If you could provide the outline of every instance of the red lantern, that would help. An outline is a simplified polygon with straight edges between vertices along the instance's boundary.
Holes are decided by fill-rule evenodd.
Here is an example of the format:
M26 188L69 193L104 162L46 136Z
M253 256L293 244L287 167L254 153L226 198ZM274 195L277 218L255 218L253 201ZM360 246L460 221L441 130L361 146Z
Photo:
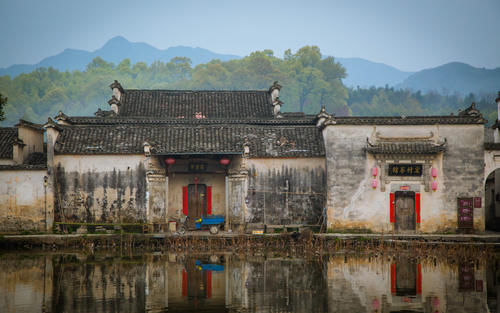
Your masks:
M377 179L373 179L371 184L373 189L376 189L378 185L378 181Z
M438 176L438 172L437 168L435 168L433 167L431 171L431 174L433 178L436 178Z
M432 181L431 186L432 190L435 191L438 189L438 185L437 181Z
M378 167L374 166L372 169L372 176L375 177L378 175Z
M224 166L225 166L229 165L230 161L229 159L224 157L225 158L220 159L220 164Z
M165 163L170 166L174 164L175 164L176 160L174 158L170 157L166 159L165 158Z

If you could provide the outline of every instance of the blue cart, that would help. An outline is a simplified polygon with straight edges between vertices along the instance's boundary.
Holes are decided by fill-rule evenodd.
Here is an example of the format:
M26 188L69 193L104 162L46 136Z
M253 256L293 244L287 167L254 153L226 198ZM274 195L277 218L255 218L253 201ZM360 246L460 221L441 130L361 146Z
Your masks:
M195 230L208 229L211 234L216 234L220 231L218 230L223 227L225 223L225 217L221 215L213 215L211 216L203 216L195 221ZM177 228L180 234L184 234L187 229L187 221L188 217L184 217L181 221L181 225Z

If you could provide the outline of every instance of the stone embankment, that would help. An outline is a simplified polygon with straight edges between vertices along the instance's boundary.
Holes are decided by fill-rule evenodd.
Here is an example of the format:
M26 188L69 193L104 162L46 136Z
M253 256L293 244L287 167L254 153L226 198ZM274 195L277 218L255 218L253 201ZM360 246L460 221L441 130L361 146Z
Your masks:
M211 235L207 232L190 232L181 236L176 234L158 233L142 234L138 233L106 234L50 234L28 235L0 235L0 250L20 249L25 250L94 250L110 249L114 250L129 249L162 250L232 251L250 250L255 251L266 251L275 249L309 252L317 254L319 253L336 251L340 249L385 248L437 246L482 246L496 249L500 248L500 233L480 234L482 235L470 234L465 235L457 234L410 234L406 235L384 234L349 234L341 233L315 234L311 232L252 235L246 235L231 233L220 233L216 235Z

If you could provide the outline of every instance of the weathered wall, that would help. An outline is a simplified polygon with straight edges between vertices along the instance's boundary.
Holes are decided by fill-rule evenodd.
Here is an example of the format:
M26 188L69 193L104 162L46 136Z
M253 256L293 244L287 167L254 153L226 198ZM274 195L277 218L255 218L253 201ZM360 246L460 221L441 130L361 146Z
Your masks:
M326 291L327 287L322 271L323 264L319 262L314 262L303 259L272 258L256 257L240 260L235 257L231 257L226 264L228 291L225 300L233 307L254 312L327 312L328 298Z
M486 312L486 292L485 269L484 264L472 264L469 268L475 281L474 286L480 281L482 285L482 291L470 291L460 290L460 279L459 268L462 264L439 262L426 262L419 265L412 257L400 255L388 262L384 259L371 257L359 258L348 258L344 256L336 256L331 258L328 263L328 286L329 300L328 307L330 312L397 312L401 311L444 312ZM397 267L413 266L417 268L413 271L414 277L410 277L410 271L403 272L402 282L413 280L417 282L418 267L420 267L421 279L421 292L409 297L399 296L391 291L391 262L394 269L394 284L398 286Z
M484 157L484 125L459 126L443 125L439 127L440 136L448 139L448 148L443 157L443 179L438 181L443 189L443 197L441 201L443 209L446 213L441 213L441 216L445 215L448 222L447 226L453 230L457 222L457 197L481 197L482 208L474 208L474 229L481 232L485 230L484 194L485 190L484 181L485 183L484 168L485 164Z
M40 231L46 231L45 216L47 212L47 229L52 228L52 214L53 210L51 189L44 186L44 178L47 174L47 170L5 170L0 172L0 232Z
M85 312L163 312L168 304L167 291L168 271L164 260L149 257L146 261L140 257L136 258L128 257L122 259L118 257L111 257L93 256L88 258L82 255L64 255L53 258L54 277L53 284L53 310L59 312L73 312L75 307Z
M328 226L336 230L357 229L379 232L393 231L389 213L389 195L402 184L414 185L415 191L421 193L421 222L416 231L425 232L452 232L457 230L457 197L482 197L484 206L484 170L483 125L449 125L403 126L337 125L326 126L323 132L326 150ZM386 137L406 137L427 136L432 132L435 138L448 139L447 151L436 157L429 166L438 168L437 191L425 191L425 183L430 184L431 178L422 177L421 181L407 180L391 180L382 188L383 181L379 180L379 186L373 190L371 186L371 168L378 165L373 155L364 151L367 138L373 139L376 133ZM474 209L474 227L476 231L484 231L484 208ZM400 160L407 163L412 160ZM421 162L417 155L416 161ZM379 173L383 170L379 168Z
M3 312L14 312L19 313L52 312L53 275L52 260L50 256L30 256L23 258L17 253L13 254L3 254L0 260L0 298L0 310Z
M207 187L212 186L212 215L225 215L225 176L222 174L209 174L211 173L203 174L199 173L187 174L171 173L168 178L168 214L169 218L179 217L182 215L183 201L182 187L190 184L194 184L194 178L196 177L199 179L198 184L205 184Z
M250 223L259 223L279 225L284 224L316 224L321 216L325 201L325 158L310 158L284 159L274 158L272 159L248 159L248 190L246 202L246 221Z
M23 160L25 160L27 156L31 153L36 152L43 152L43 142L44 144L43 136L43 132L35 130L29 127L25 127L21 126L22 127L18 127L18 137L22 140L25 145L23 148Z
M138 222L145 221L147 217L147 186L145 156L139 155L55 155L54 161L55 207L56 221L93 222Z

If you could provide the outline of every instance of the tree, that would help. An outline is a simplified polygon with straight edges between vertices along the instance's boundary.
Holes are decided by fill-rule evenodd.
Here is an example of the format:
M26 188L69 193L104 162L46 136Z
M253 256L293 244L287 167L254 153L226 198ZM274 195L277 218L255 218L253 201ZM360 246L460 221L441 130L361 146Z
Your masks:
M7 103L8 99L9 98L5 97L0 93L0 121L3 121L5 119L4 114L4 107Z

